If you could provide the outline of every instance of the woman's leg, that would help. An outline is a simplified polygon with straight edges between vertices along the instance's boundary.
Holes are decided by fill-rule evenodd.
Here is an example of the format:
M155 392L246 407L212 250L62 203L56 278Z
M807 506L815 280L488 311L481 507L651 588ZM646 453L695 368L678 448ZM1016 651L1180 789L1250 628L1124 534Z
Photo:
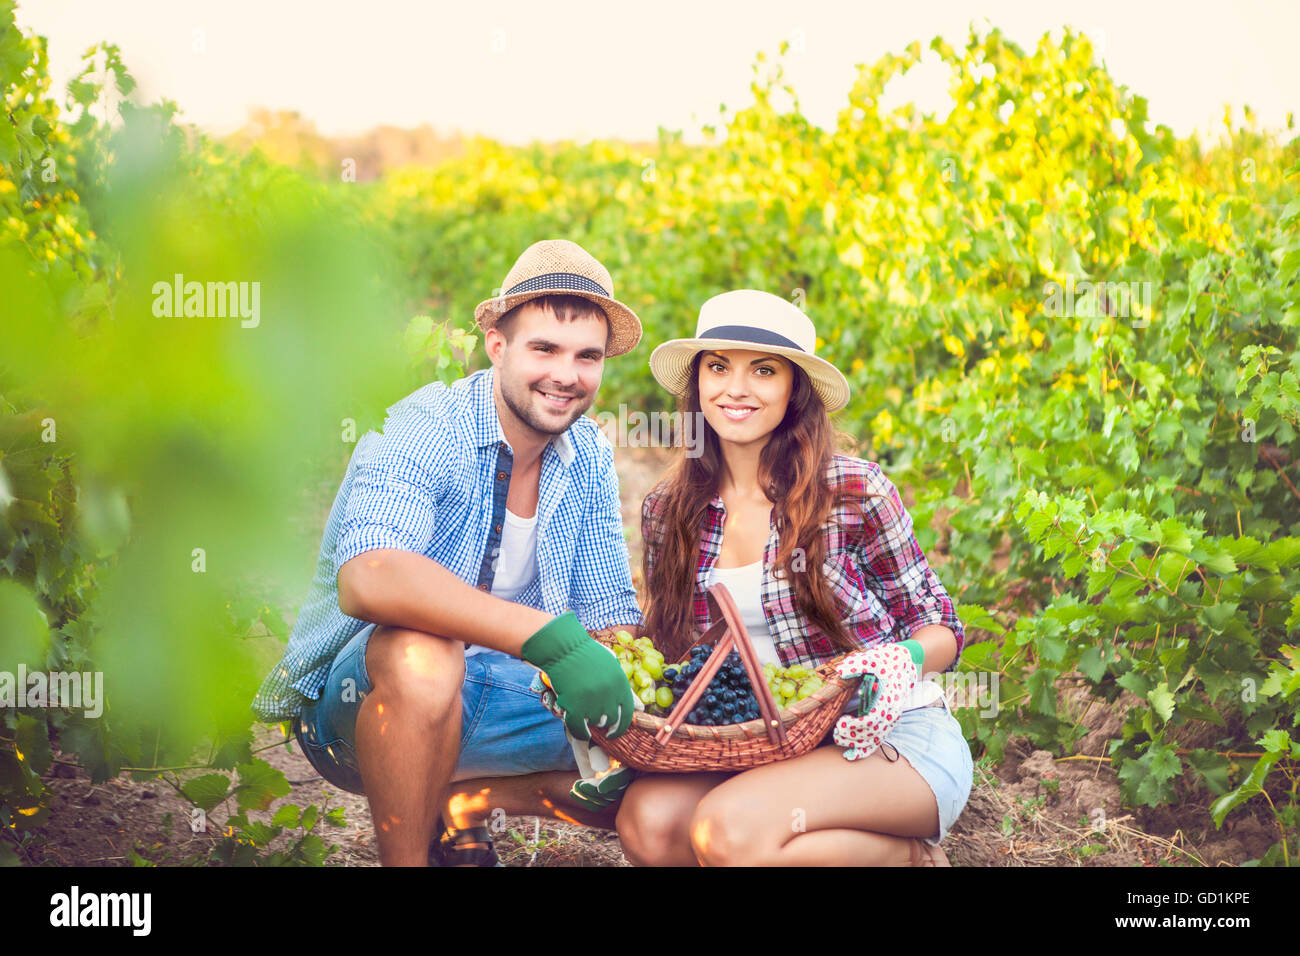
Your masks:
M926 849L920 838L935 837L939 827L937 801L928 784L903 757L891 763L879 749L868 758L847 762L838 746L822 746L805 755L743 772L709 789L699 800L688 830L693 852L706 865L944 865L947 859Z
M718 772L714 773L644 774L636 778L623 796L615 821L625 857L636 866L698 866L689 835L689 823L702 797L735 773Z

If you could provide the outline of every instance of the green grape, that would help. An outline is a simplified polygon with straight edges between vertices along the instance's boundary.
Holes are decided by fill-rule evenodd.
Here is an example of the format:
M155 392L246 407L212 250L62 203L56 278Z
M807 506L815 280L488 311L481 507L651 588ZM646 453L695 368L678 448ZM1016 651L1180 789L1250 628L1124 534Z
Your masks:
M649 674L652 679L657 680L661 679L663 675L663 663L662 658L657 659L653 658L645 658L642 665L643 669Z
M808 677L812 672L810 668L806 665L800 664L796 664L787 669L786 675L791 678L797 680Z
M638 688L653 687L653 679L643 666L638 666L634 667L632 675L633 685Z
M621 645L627 646L633 644L633 638L629 631L621 630L615 633L616 641Z
M634 669L632 663L626 660L620 660L620 666L625 676L625 677L631 678Z
M643 704L649 705L656 702L656 693L653 686L645 686L636 692L638 697Z
M786 679L780 683L780 691L783 697L790 698L796 694L797 690L797 684L792 680Z
M674 702L674 695L672 689L666 686L659 686L655 693L655 699L657 704L664 708L670 708Z
M817 692L823 685L823 681L815 675L808 678L800 684L796 696L796 700L802 700Z

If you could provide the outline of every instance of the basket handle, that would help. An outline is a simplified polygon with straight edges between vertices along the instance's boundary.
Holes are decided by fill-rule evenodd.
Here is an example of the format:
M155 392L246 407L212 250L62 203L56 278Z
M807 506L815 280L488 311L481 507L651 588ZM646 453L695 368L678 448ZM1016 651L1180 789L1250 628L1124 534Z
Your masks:
M691 686L672 708L664 725L656 735L655 742L660 745L667 743L677 726L686 722L687 717L696 704L705 694L708 686L720 668L735 641L725 621L720 620L706 631L705 635L721 630L722 635L715 645L715 649L696 676ZM680 721L674 721L678 715L682 715Z
M779 720L779 710L764 675L750 636L734 599L724 585L715 583L710 589L711 604L716 604L731 630L736 634L737 648L755 694L769 740L783 745L787 742L784 724Z
M785 728L779 719L779 712L763 674L747 630L736 606L725 586L719 583L708 588L709 606L720 619L706 631L705 637L725 625L725 631L691 686L670 712L665 724L654 738L659 745L667 743L678 723L685 723L686 717L706 692L709 685L734 646L740 656L756 696L768 738L774 744L786 744Z

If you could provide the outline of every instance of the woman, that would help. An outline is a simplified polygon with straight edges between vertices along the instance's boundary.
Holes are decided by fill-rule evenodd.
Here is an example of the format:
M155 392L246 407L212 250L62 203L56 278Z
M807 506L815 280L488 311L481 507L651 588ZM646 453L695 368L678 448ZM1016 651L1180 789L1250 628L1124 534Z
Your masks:
M708 622L705 588L721 580L735 599L762 663L819 663L865 647L911 672L900 715L877 748L862 747L856 708L821 745L805 755L737 773L642 774L630 785L615 821L627 858L640 865L950 865L939 843L967 802L973 771L969 749L939 687L918 675L954 668L965 635L952 603L914 539L911 521L894 487L874 463L835 453L829 414L848 403L848 383L838 369L814 354L816 331L804 313L782 298L752 289L717 295L702 306L695 338L665 342L651 355L651 369L659 383L682 399L689 421L704 420L703 452L686 458L648 494L643 506L644 567L648 598L645 630L670 660L676 660Z

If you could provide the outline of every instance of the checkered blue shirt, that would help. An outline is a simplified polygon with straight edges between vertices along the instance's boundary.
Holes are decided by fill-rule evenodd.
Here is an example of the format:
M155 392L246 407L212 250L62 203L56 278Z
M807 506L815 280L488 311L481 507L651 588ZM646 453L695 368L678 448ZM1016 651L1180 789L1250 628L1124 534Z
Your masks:
M344 614L338 606L337 572L348 560L372 549L398 549L426 555L472 585L490 590L492 557L501 537L500 521L514 457L501 429L493 396L492 366L448 385L429 383L390 408L382 433L368 432L358 443L327 521L313 581L283 656L262 684L251 706L263 721L291 720L306 701L318 698L335 655L368 623ZM571 608L589 631L643 623L631 579L612 447L593 420L582 416L544 448L540 473L537 533L538 575L514 600L558 616Z

